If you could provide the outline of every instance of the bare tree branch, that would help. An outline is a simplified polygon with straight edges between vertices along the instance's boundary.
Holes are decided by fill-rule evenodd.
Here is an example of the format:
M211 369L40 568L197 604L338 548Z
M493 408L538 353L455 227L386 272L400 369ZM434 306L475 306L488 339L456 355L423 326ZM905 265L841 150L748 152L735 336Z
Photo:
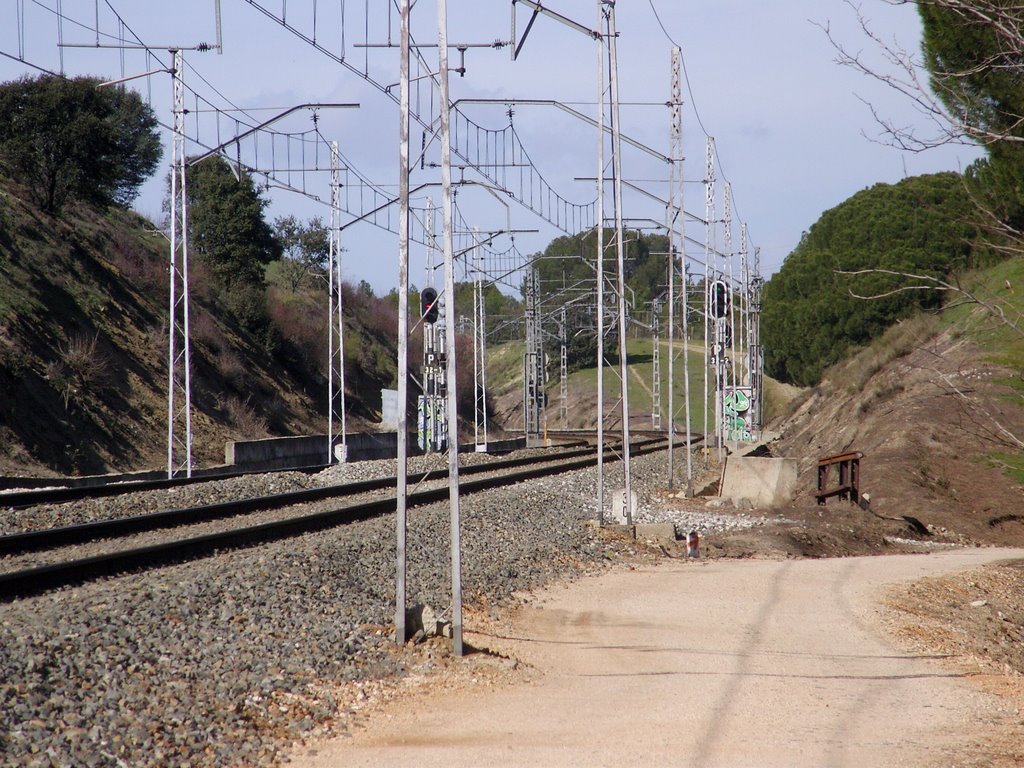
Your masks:
M952 143L989 145L999 142L1024 143L1024 137L1013 133L1024 124L1024 115L1001 114L1009 126L996 130L970 123L965 115L951 114L940 97L943 88L949 94L953 91L943 84L947 81L962 79L981 72L1003 69L1024 75L1024 8L1017 5L1004 9L996 0L883 0L891 5L933 6L953 12L971 24L982 25L993 31L1000 45L1000 53L978 64L969 71L939 73L928 83L923 78L926 69L920 59L894 43L886 42L874 31L855 0L843 0L855 13L862 31L889 65L891 71L884 72L868 63L860 52L855 52L834 37L828 24L819 25L838 54L836 61L886 85L906 97L913 106L934 127L931 135L923 135L914 127L898 125L881 115L870 103L866 102L887 143L904 151L917 152Z
M1018 310L1013 310L1018 319L1010 319L1002 305L981 299L973 293L960 286L954 285L943 279L925 275L921 275L881 268L872 268L852 271L834 270L835 274L853 277L870 274L885 274L911 280L921 281L924 285L903 286L889 291L871 295L861 296L848 289L851 296L858 299L871 300L881 299L907 290L930 290L955 293L961 297L959 304L975 304L983 308L1016 333L1024 338L1024 316Z

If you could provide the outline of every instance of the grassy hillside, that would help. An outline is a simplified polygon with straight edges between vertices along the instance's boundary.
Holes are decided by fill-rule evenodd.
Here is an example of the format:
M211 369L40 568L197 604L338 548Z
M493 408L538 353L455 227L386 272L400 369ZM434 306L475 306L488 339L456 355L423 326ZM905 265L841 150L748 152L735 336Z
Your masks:
M870 493L872 508L885 515L912 515L938 530L958 531L977 541L1019 544L1024 541L1024 451L1024 337L1019 326L1024 304L1015 287L1024 283L1024 262L1015 260L961 278L961 290L948 291L942 312L920 313L889 328L885 334L826 371L821 385L805 391L793 414L778 424L785 434L776 450L800 461L802 494L812 495L816 463L819 457L855 450L862 452L862 489Z
M523 342L513 342L492 347L488 352L488 376L498 418L508 431L522 431ZM560 419L560 393L557 368L548 381L547 425L550 429L571 428L595 428L596 417L597 369L592 367L571 373L568 378L568 412L565 426ZM654 390L653 373L653 342L649 339L629 339L627 343L629 366L628 389L631 425L638 428L651 428ZM690 424L693 431L699 433L704 431L704 354L699 346L691 345L689 356L689 373L691 405ZM613 427L621 423L619 400L620 387L618 365L604 367L603 374L606 426ZM682 343L676 341L674 364L675 391L673 408L677 430L685 429L685 393ZM661 428L667 427L669 411L668 370L669 346L663 339L660 343ZM774 408L769 398L766 408ZM713 401L709 417L713 418Z
M953 300L960 304L944 313L944 322L955 329L960 329L964 336L978 347L985 362L1001 367L1003 373L993 376L993 383L1006 389L999 396L1000 404L1018 414L1024 410L1024 261L1013 259L971 276L966 288L970 295L961 295ZM1009 424L995 423L991 427L995 433L993 446L984 459L989 465L999 467L1009 481L1024 486L1024 432L1012 430Z
M631 424L644 428L651 428L653 423L654 380L653 341L649 339L628 339L627 352L629 376L628 390ZM704 367L703 351L691 348L689 355L691 411L691 428L695 431L703 431L704 420L703 405ZM570 422L585 416L572 402L581 395L592 404L596 403L597 373L596 368L588 368L569 375L570 406ZM685 422L685 397L683 371L683 345L677 341L674 362L674 411L677 428L681 429ZM620 386L619 366L615 364L602 370L606 412L615 409L614 423L621 423L618 413ZM668 372L669 345L663 339L660 343L660 367L661 416L662 426L667 425L669 411ZM553 415L549 406L549 420L557 414L558 383L556 379L549 388L549 398L555 409ZM593 413L588 417L593 421Z
M40 213L17 186L0 178L0 472L7 474L45 473L81 474L163 467L166 462L167 324L167 242L146 219L116 207L103 211L83 205L69 205L59 218ZM266 297L274 338L256 338L224 319L200 263L192 262L192 383L194 458L200 465L222 463L226 441L280 435L323 433L326 428L326 308L271 283ZM383 300L352 291L348 297L346 343L350 429L369 426L378 416L380 386L394 386L394 316Z

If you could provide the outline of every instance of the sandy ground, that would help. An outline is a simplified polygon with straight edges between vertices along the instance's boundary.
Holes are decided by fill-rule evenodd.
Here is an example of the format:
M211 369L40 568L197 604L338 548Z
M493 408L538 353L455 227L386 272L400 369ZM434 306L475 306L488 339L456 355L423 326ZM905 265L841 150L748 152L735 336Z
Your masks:
M407 765L428 766L929 766L1017 764L1012 745L1024 743L1024 714L1019 697L983 686L972 672L940 657L903 650L892 633L893 615L880 604L882 587L1024 555L1024 550L973 548L936 554L814 560L757 560L671 561L664 565L617 571L550 589L536 596L507 623L466 634L467 643L519 662L500 684L479 684L486 670L472 671L473 659L495 659L494 654L473 654L463 661L473 677L462 686L428 685L375 711L353 735L301 749L291 764L306 768Z

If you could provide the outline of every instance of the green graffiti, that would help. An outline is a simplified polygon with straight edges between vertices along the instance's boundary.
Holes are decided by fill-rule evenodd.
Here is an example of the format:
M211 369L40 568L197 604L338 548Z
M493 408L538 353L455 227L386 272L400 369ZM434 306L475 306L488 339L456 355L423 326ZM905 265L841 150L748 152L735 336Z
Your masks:
M742 413L748 411L750 407L750 400L746 393L741 390L734 389L730 392L725 393L724 400L724 406L727 412L730 410L736 413Z
M723 394L723 426L724 436L726 440L738 442L749 442L753 440L745 414L749 411L751 403L747 393L739 389L734 389Z

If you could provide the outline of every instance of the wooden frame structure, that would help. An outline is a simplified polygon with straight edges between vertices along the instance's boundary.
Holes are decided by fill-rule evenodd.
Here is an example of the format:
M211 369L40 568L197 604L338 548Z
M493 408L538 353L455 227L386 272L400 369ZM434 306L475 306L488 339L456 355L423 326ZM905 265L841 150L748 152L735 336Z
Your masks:
M860 470L859 463L864 454L860 452L852 452L819 459L817 474L817 504L825 505L827 498L835 496L848 500L852 503L859 504L860 500ZM829 484L830 476L836 479L837 483L833 485Z

